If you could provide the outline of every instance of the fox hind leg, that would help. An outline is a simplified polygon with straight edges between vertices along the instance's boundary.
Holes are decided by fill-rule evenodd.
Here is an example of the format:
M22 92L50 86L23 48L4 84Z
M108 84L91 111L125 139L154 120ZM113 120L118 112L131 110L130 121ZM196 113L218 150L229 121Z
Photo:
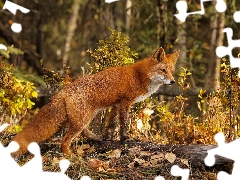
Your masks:
M70 124L69 130L68 130L63 139L62 142L61 148L63 153L67 155L68 155L72 154L71 149L70 150L72 140L76 137L82 132L83 128L83 127L76 126L75 124Z
M72 154L71 149L70 150L72 140L76 137L81 133L86 137L93 140L97 141L101 141L102 140L102 136L99 136L95 134L88 129L88 127L83 128L83 126L78 126L75 124L71 124L68 131L64 137L62 141L62 143L61 148L63 153L68 155L71 154Z

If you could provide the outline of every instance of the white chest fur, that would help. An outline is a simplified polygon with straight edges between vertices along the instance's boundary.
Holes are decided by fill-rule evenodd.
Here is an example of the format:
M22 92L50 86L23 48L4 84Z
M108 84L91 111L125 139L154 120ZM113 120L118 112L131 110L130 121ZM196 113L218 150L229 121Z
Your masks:
M141 95L134 100L134 103L140 102L145 100L145 99L149 97L159 89L159 87L163 84L161 83L156 83L152 82L149 86L146 94Z

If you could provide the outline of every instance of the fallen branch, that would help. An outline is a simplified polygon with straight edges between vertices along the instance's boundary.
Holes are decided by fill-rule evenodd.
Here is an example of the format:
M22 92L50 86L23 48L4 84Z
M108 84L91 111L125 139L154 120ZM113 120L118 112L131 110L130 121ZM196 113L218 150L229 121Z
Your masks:
M162 95L171 96L173 97L178 96L182 94L186 97L191 96L198 96L199 93L202 88L201 87L191 88L188 89L183 92L181 87L177 84L175 84L171 86L165 85L161 86L156 93L153 94L158 95ZM212 90L207 90L205 91L207 92L203 93L203 97L205 97L212 92L214 91Z
M214 145L163 145L155 143L150 142L130 141L123 142L117 141L103 141L101 142L94 142L90 144L95 146L96 151L100 152L104 151L105 152L111 150L117 149L121 149L124 151L128 150L130 148L136 147L140 147L142 151L162 152L171 152L175 154L178 158L188 159L190 163L194 166L204 165L204 160L207 155L207 150L209 150L218 147ZM229 163L233 163L233 161L219 156L215 156L216 160L215 165L225 164Z
M201 87L191 88L190 88L183 92L180 86L176 84L171 86L165 85L161 86L156 93L153 94L156 96L161 95L170 96L174 97L183 94L184 97L194 96L198 96L200 89L202 89ZM41 87L37 87L37 92L38 90L39 97L47 96L48 95L50 90L46 88ZM214 91L212 90L206 90L206 92L201 96L205 97L212 92Z

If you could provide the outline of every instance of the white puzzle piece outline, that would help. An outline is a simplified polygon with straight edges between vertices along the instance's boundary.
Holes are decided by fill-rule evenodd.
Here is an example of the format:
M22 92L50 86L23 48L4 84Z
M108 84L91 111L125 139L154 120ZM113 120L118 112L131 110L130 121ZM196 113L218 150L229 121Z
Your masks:
M240 157L237 156L239 156L240 148L240 139L237 139L231 142L227 143L225 143L225 138L223 133L219 132L214 137L214 138L218 145L218 146L219 147L208 150L208 154L204 160L205 164L208 166L213 166L215 163L215 155L217 155L230 159L234 161L234 165L232 170L232 174L229 174L223 171L220 171L217 176L217 179L220 180L238 180L240 176Z
M232 39L233 33L233 32L232 28L227 27L222 31L226 33L228 41L228 47L222 46L217 47L216 50L216 55L220 58L225 57L223 56L229 55L230 64L231 68L240 68L240 58L237 58L233 57L232 53L232 49L236 47L240 47L240 39L234 40ZM185 22L187 16L194 14L199 14L203 15L205 12L203 2L212 1L214 0L201 0L200 5L201 3L201 10L199 11L187 13L187 4L185 0L181 0L176 3L176 7L179 13L174 15L174 16L180 20L180 21ZM226 4L224 1L225 0L216 0L217 2L215 7L218 12L223 12L227 9ZM240 11L236 11L233 15L233 18L236 23L240 23ZM240 77L240 70L238 76Z
M6 171L0 172L0 177L4 177L3 174L14 177L14 174L19 179L21 173L26 175L25 171L29 172L28 168L33 167L39 167L33 171L44 174L43 177L47 179L52 175L51 179L59 175L58 179L62 179L62 175L65 175L64 178L69 179L64 173L69 166L70 162L67 160L60 160L60 165L61 173L42 172L42 161L40 153L39 146L35 143L31 143L28 150L36 156L33 159L22 167L19 167L15 160L10 156L11 152L15 152L18 148L18 144L11 142L8 147L4 148L0 142L0 159L5 159L2 165L0 160L0 166L3 165L4 167L0 168L1 170L5 169ZM215 138L218 143L218 148L208 150L208 155L205 159L205 163L209 165L214 165L215 161L214 155L222 155L223 157L227 157L233 160L235 159L234 168L231 176L227 173L222 171L218 173L218 179L234 179L235 175L240 173L240 165L240 161L236 158L238 154L234 154L240 151L240 140L236 140L227 144L224 141L224 135L216 135ZM218 50L216 48L216 54L220 56L225 54L230 56L231 67L239 67L238 62L234 62L240 58L233 58L231 50L235 47L240 47L236 45L239 40L232 40L232 28L225 28L224 30L227 34L229 45L228 47L220 46ZM186 1L179 1L175 4L179 12L179 13L174 15L181 21L184 23L188 15L199 14L204 15L205 11L203 4L203 2L211 1L213 0L201 0L201 10L199 11L187 13L187 5ZM17 8L24 13L31 11L23 7L10 2L11 1L6 1L4 5L3 9L7 9L15 15ZM189 177L185 174L189 173L189 169L182 169L175 165L171 169L171 174L177 176L181 176L181 172L185 172L181 179ZM216 9L219 12L224 12L226 9L226 3L222 0L217 0ZM233 17L236 22L240 22L240 10L234 13ZM88 176L83 176L80 180L87 180L92 179ZM2 126L0 126L0 132L6 127L6 123ZM159 176L155 178L157 180L164 179L163 177ZM13 171L13 169L16 169L15 173L10 173L7 171L9 170ZM7 50L4 45L0 47L1 49ZM104 2L110 3L115 1L107 0ZM9 4L15 4L14 9L8 9L14 7ZM30 178L30 179L35 178L36 174Z
M190 172L190 171L189 169L185 169L181 168L177 165L173 165L171 168L171 172L172 176L179 177L179 176L183 178L180 179L184 180L188 180ZM154 180L165 180L164 177L160 176L156 176Z
M16 15L16 11L19 10L23 13L25 13L25 14L29 12L30 12L30 10L21 6L11 2L7 0L6 0L5 4L4 2L3 10L7 9L8 10L15 15ZM12 23L11 28L13 32L18 33L22 31L22 25L18 23Z
M188 9L187 2L185 0L181 0L176 3L176 7L178 11L178 14L174 14L174 16L180 20L181 22L185 22L185 21L187 17L187 16L197 14L203 15L205 12L204 6L203 3L205 2L212 1L214 0L202 0L200 1L201 9L200 11L191 12L187 13L187 7ZM216 0L217 2L215 7L218 12L223 12L227 9L226 4L224 1L225 0Z
M185 169L181 168L177 165L173 165L171 168L171 174L176 177L181 176L182 178L182 180L188 180L190 171L189 169Z
M236 11L233 15L234 20L236 23L240 23L240 11Z
M105 0L105 3L110 3L118 1L119 0Z
M230 64L231 68L235 68L240 67L240 58L237 58L233 57L232 53L232 49L236 47L240 47L240 39L234 40L232 39L233 33L233 32L232 28L226 28L222 31L226 33L228 43L228 47L222 46L217 47L216 50L216 55L221 58L227 55L229 55Z
M239 179L240 175L240 159L237 158L239 154L240 148L240 140L238 139L227 144L225 142L225 138L223 134L219 133L215 135L215 140L216 140L218 144L218 148L213 148L215 149L208 150L208 155L205 159L205 164L209 166L210 166L214 165L215 161L215 155L218 155L234 160L234 166L231 175L225 172L221 171L218 173L217 178L219 180L227 180L225 179L235 180ZM231 68L240 67L240 58L234 58L232 54L232 49L235 47L240 47L240 39L236 40L232 40L233 32L232 28L226 28L222 31L226 33L228 41L228 47L222 46L217 47L216 50L216 54L218 57L222 57L228 55L229 55L230 63ZM207 2L205 0L201 0L201 11L195 12L187 13L187 4L185 1L181 1L177 2L176 6L177 10L178 8L179 14L175 14L176 18L177 18L184 23L188 15L195 14L204 14L205 11L203 6L203 2ZM216 8L217 12L224 12L226 9L226 3L222 1L217 1ZM234 20L237 24L238 23L240 22L240 11L236 11L233 15ZM240 71L239 73L239 78L240 76Z
M0 143L0 179L22 179L27 180L38 179L53 180L51 179L66 180L70 180L70 179L65 173L70 164L69 160L64 159L60 160L59 164L61 171L59 172L44 172L42 169L42 159L40 151L40 148L38 144L34 142L29 145L28 149L34 156L31 160L21 167L18 164L11 156L11 153L17 151L19 147L18 143L17 143L13 141L9 143L9 144L6 148L3 146L1 142ZM8 125L7 124L3 124L0 128L0 132L4 130Z

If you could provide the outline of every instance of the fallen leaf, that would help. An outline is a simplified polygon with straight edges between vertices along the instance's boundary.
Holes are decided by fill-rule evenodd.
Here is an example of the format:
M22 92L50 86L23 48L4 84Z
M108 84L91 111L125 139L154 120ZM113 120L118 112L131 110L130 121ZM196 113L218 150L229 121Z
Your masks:
M119 158L121 155L121 150L119 149L114 149L116 150L112 150L112 151L108 153L108 157L112 159L113 158Z
M180 161L184 164L189 167L188 159L180 159Z
M98 159L94 158L95 159L90 159L87 163L88 165L97 171L99 171L99 168L102 167L103 163L104 162Z
M176 155L172 153L166 153L165 155L165 159L169 161L170 163L174 163L174 162L176 159Z

